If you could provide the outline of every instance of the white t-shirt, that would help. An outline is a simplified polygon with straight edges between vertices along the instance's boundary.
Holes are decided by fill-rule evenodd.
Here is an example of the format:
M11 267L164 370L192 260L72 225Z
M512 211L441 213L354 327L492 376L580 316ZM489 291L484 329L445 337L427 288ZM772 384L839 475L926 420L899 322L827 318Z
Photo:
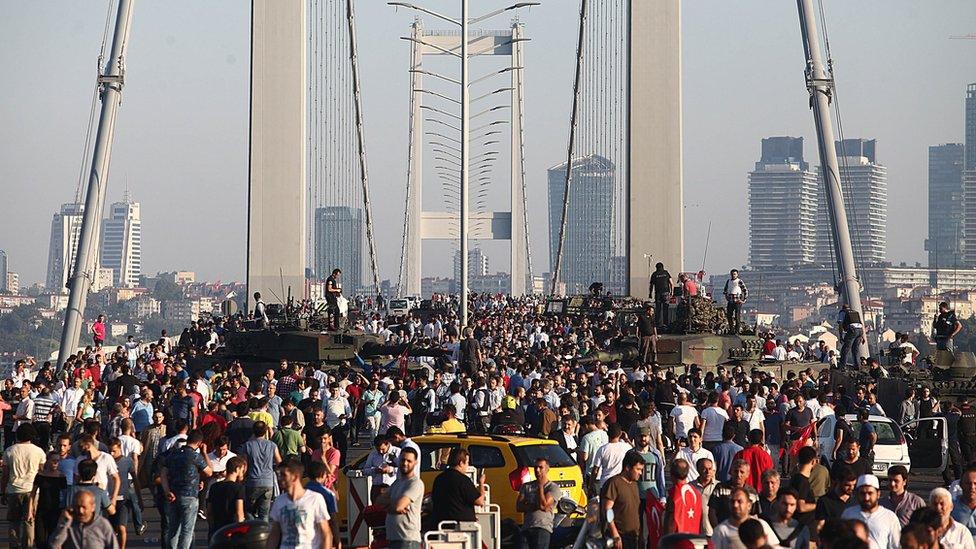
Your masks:
M952 523L940 540L944 548L949 549L974 549L976 546L972 535L968 529L957 521L953 520Z
M687 405L678 405L672 409L670 416L675 419L675 425L676 437L681 438L686 438L689 430L695 427L695 421L698 417L698 412L693 406Z
M683 459L689 463L689 470L687 482L691 483L698 479L699 475L696 467L698 460L705 458L710 459L714 465L715 460L713 454L708 450L703 447L693 453L689 447L683 447L676 454L675 459Z
M841 516L843 520L854 519L860 520L868 526L870 545L872 549L895 549L900 547L901 524L896 514L885 508L880 506L872 513L863 512L859 506L853 506L844 510Z
M217 457L214 452L207 453L211 464L212 470L214 474L226 472L227 463L231 458L236 457L236 454L228 450L226 454L222 457Z
M731 525L727 519L714 528L711 539L713 549L734 549L744 547L739 538L738 527ZM767 546L777 546L779 542L778 538L767 522L762 519L755 518L760 522L767 537Z
M119 438L122 454L122 455L134 458L143 452L143 444L137 439L128 435L120 435Z
M906 350L902 359L902 363L909 365L913 363L913 358L914 354L919 352L916 346L909 342L905 342L898 345L898 347Z
M601 489L606 480L622 471L622 463L624 458L628 451L633 450L633 446L625 442L619 441L606 444L597 449L592 467L599 468L600 472L599 483Z
M757 429L762 430L765 418L765 415L761 409L758 408L751 412L743 411L743 418L748 421L750 430Z
M710 406L701 412L702 419L706 422L704 427L703 438L704 442L722 442L722 432L725 423L729 418L727 412L722 408L715 406Z
M283 493L276 498L271 508L270 517L273 521L280 523L281 539L280 547L284 549L294 549L308 547L320 547L323 542L319 526L320 522L330 518L325 500L322 495L310 490L305 490L303 495L294 503L288 493Z
M97 467L95 481L98 486L111 494L108 482L109 475L118 475L118 470L117 465L113 457L108 453L103 451L99 453L99 457L95 460Z

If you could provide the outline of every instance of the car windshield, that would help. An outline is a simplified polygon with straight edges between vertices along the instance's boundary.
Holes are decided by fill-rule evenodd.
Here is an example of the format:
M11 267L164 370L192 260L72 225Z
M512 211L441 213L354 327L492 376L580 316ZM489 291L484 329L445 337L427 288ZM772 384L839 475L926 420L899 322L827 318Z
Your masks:
M562 447L557 444L535 444L537 445L519 446L515 446L513 449L517 462L520 467L533 467L538 458L543 457L547 459L550 467L569 467L578 465L575 461Z
M390 308L398 309L401 308L406 308L407 306L407 301L402 299L399 299L395 300L391 300L390 303Z
M889 445L900 445L902 436L900 429L893 423L882 421L870 421L875 429L878 438L876 444ZM854 432L855 439L859 436L861 425L860 421L851 425Z

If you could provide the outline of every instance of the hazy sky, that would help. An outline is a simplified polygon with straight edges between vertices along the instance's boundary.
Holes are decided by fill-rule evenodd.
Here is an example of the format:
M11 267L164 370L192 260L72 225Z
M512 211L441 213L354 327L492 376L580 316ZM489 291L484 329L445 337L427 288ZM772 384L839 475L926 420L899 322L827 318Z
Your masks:
M244 277L249 38L249 1L137 2L127 65L127 79L113 154L108 200L119 200L125 186L143 206L143 272L190 268L206 279L240 280ZM806 158L817 165L812 116L808 108L795 3L788 0L687 0L683 5L686 268L700 267L707 224L713 222L706 269L712 272L743 264L748 255L746 175L759 155L760 139L768 135L806 136ZM965 85L976 80L976 41L948 40L949 35L976 33L976 3L971 0L825 0L846 137L878 138L878 160L889 167L888 258L896 262L925 260L927 146L962 140ZM0 0L0 72L6 76L0 111L0 244L23 282L44 280L51 215L75 193L106 2ZM406 34L413 15L376 0L359 0L360 53L369 155L382 277L396 279L399 257L406 161L408 44L398 38ZM578 11L577 0L547 0L521 16L531 41L526 48L526 167L533 253L538 274L544 270L547 255L546 168L564 160ZM449 264L428 248L428 274L449 274ZM424 4L443 11L453 11L457 1L431 0ZM473 2L478 12L503 5L495 0Z

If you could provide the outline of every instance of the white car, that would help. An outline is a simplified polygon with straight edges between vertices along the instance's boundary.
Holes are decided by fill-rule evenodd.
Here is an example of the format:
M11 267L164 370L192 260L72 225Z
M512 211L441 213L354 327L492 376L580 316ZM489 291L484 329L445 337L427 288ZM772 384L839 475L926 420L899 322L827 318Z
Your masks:
M416 298L408 297L403 298L396 298L388 300L387 313L388 316L407 316L411 310L416 307L417 303Z
M932 417L913 420L901 426L886 416L870 415L868 419L875 428L878 438L874 448L875 455L873 473L879 477L886 478L888 469L895 465L901 465L913 472L923 474L939 474L946 468L948 453L948 435L946 418ZM830 415L818 421L817 432L821 458L830 466L835 442L833 436L837 416ZM846 414L845 419L850 425L856 439L859 435L861 423L857 421L855 414Z

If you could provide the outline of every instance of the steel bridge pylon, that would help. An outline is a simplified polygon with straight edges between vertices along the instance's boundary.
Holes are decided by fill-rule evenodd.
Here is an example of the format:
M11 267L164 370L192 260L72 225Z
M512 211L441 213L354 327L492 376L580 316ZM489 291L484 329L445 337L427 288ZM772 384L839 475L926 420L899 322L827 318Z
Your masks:
M524 156L523 111L524 104L523 25L516 20L508 30L471 32L469 47L471 57L483 55L506 56L511 60L510 70L511 88L508 123L510 128L511 164L510 207L508 211L473 212L469 214L469 238L473 240L506 240L511 242L511 294L525 295L529 268L525 206L523 160ZM420 295L422 274L422 245L424 240L457 240L457 235L451 233L461 222L456 212L436 211L423 211L424 151L425 120L422 105L424 77L423 62L425 55L449 55L460 50L460 35L454 32L425 31L419 20L412 24L410 70L410 130L408 162L406 217L403 252L402 284L398 292L405 295ZM473 132L485 129L475 124Z

